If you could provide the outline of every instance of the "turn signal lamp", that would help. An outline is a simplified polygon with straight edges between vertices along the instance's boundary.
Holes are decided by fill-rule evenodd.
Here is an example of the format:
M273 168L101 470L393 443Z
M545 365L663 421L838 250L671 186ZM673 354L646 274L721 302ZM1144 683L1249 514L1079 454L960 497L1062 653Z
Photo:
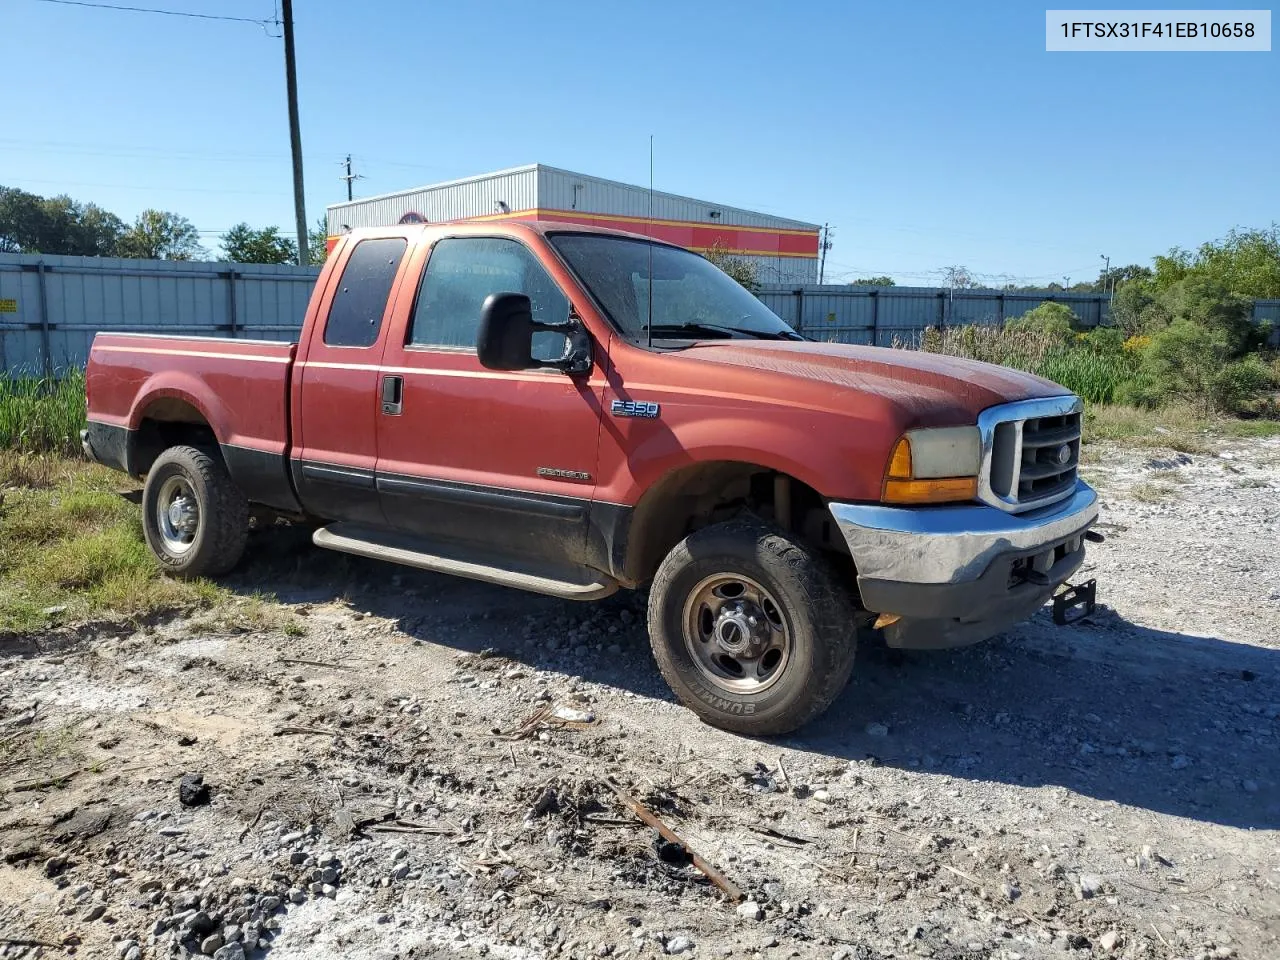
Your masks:
M949 427L909 431L897 441L890 456L882 490L882 501L886 503L914 505L968 501L976 498L980 456L980 438L976 427Z

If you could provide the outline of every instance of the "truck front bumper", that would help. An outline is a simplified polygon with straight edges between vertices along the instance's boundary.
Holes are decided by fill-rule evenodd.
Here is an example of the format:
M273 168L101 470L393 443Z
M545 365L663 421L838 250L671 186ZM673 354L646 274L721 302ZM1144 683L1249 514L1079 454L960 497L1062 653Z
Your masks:
M1062 501L1024 514L1013 514L986 505L969 505L905 508L868 504L833 503L829 506L856 564L858 585L865 609L901 617L884 628L889 645L921 649L954 647L979 642L1034 614L1084 561L1084 532L1098 519L1097 493L1082 481L1078 481L1073 495Z

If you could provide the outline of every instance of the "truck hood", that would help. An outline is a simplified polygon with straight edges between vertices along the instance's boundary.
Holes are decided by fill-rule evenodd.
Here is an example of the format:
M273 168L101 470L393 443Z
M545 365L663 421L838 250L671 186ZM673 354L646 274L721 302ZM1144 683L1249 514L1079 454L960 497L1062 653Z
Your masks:
M1068 389L1043 378L1010 368L982 362L912 350L828 343L737 340L733 341L702 341L682 352L683 356L716 364L739 366L805 381L818 390L815 401L830 393L829 401L838 407L850 392L878 397L900 409L909 419L920 424L973 421L981 410L999 404L1025 399L1068 395Z

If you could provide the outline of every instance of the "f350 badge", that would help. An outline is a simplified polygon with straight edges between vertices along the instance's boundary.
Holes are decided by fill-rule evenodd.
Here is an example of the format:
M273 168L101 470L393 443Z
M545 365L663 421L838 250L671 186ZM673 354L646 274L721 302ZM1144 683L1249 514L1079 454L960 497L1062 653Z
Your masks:
M660 405L654 402L640 401L627 401L614 399L611 405L611 412L614 416L623 417L631 417L655 419L659 416Z

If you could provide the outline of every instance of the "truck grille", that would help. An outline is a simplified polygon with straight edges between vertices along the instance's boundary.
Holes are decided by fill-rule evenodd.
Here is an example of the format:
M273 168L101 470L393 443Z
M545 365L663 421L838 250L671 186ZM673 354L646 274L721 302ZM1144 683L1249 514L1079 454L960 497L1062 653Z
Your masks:
M1081 433L1082 402L1074 396L1015 402L991 408L979 415L979 427L982 440L982 463L979 481L979 496L986 502L1008 512L1022 512L1051 504L1071 496L1076 487Z

